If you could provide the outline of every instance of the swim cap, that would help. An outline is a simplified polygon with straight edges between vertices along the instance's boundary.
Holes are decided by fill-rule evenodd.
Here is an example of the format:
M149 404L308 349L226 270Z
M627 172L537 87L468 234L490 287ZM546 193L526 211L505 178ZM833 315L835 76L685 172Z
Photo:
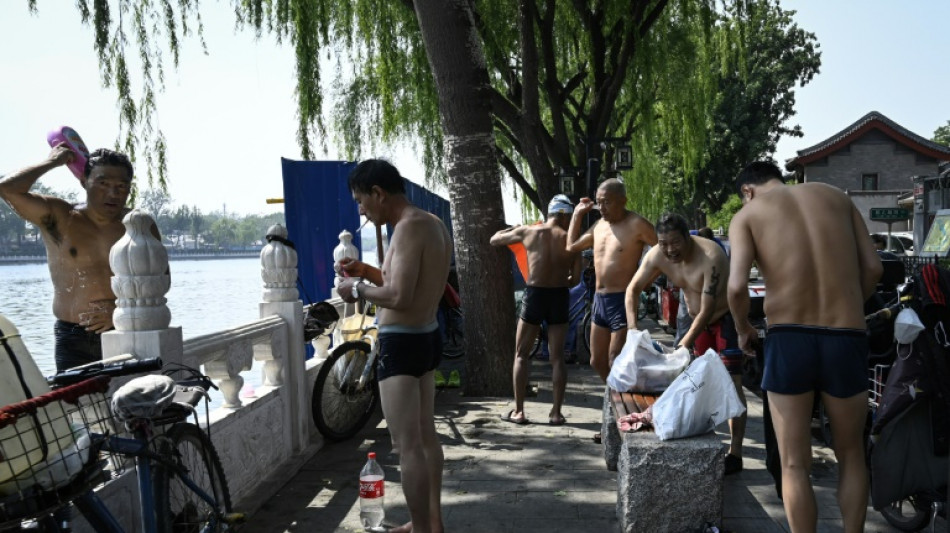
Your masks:
M558 194L553 197L550 202L548 208L548 216L560 213L571 214L573 211L573 205L565 194Z

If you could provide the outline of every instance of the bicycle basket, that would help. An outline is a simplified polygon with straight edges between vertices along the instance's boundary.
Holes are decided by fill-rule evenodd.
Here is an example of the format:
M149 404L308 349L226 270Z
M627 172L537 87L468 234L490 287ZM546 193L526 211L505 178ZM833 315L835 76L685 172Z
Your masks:
M0 408L0 524L41 515L70 501L72 496L97 483L101 478L102 467L98 456L103 440L113 432L114 425L106 396L109 385L109 377L97 377L20 402Z

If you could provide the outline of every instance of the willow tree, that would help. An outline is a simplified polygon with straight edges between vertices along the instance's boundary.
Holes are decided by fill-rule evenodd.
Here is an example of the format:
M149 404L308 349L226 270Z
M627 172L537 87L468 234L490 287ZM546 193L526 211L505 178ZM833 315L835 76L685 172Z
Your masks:
M507 394L509 385L510 335L514 319L506 283L486 285L480 282L487 276L507 277L507 270L483 237L502 226L499 167L535 206L541 207L558 189L555 168L582 167L600 171L603 139L626 139L634 146L635 168L625 179L635 207L653 214L661 205L661 162L655 146L666 145L687 177L696 173L705 142L716 70L707 68L714 48L721 45L712 29L722 22L714 0L520 0L452 0L440 12L436 3L406 0L234 0L237 22L292 44L296 57L298 138L304 158L314 157L313 138L324 144L331 131L349 157L356 159L382 142L413 140L432 179L447 180L452 198L461 283L466 304L469 376L466 393ZM104 83L114 85L119 96L125 149L134 155L137 142L145 145L146 163L164 181L164 137L152 125L156 90L161 90L164 57L177 64L180 39L202 26L197 0L76 0L83 21L93 23ZM466 162L453 149L462 133L480 138L496 159L479 156ZM126 52L139 56L142 91L133 93ZM333 85L325 82L324 69L336 59ZM718 36L729 41L742 35L740 25ZM485 113L479 123L450 121ZM748 2L769 0L730 0L740 12ZM461 81L444 72L478 74ZM323 94L328 87L336 95L325 105ZM470 91L451 91L466 83L474 84ZM583 191L584 178L578 178L575 188ZM452 36L444 24L461 31Z

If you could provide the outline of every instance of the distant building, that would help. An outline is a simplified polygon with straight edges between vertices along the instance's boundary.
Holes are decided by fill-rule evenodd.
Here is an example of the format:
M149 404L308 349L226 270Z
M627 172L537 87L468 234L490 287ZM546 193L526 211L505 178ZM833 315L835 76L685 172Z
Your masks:
M799 182L820 182L836 186L848 194L864 218L871 232L887 231L887 224L869 220L869 209L879 207L904 207L914 212L914 177L919 176L937 176L941 163L950 161L950 147L933 142L910 131L878 112L872 111L833 136L813 146L797 152L797 156L786 161L786 169L792 172ZM913 229L913 220L892 224L892 231L909 231Z

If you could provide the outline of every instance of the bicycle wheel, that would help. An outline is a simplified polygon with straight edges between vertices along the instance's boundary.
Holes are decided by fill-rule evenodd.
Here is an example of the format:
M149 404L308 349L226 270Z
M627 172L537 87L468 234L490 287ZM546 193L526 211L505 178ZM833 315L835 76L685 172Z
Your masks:
M592 316L590 308L588 308L582 320L581 325L582 328L580 333L585 349L589 355L590 352L590 342L591 324Z
M337 442L348 439L358 432L367 422L375 410L379 402L378 384L375 379L375 368L370 381L362 390L357 390L358 382L372 348L366 343L361 341L350 341L342 344L333 350L318 372L312 396L312 414L314 422L326 439ZM347 365L352 366L347 377Z
M464 336L464 317L460 308L447 308L445 311L445 324L442 333L443 348L442 355L448 359L457 359L461 357L465 354Z
M231 503L225 475L218 456L208 436L196 425L189 423L179 423L172 426L164 435L164 442L160 445L160 451L174 466L153 462L153 482L157 530L161 533L187 533L203 531L230 531L229 526L221 521L223 515L231 512ZM200 497L183 482L179 474L185 475L217 503L213 506ZM216 525L211 529L207 529L212 523Z
M883 508L880 512L887 522L900 531L913 532L922 530L930 521L930 500L920 495L915 495L893 503Z

